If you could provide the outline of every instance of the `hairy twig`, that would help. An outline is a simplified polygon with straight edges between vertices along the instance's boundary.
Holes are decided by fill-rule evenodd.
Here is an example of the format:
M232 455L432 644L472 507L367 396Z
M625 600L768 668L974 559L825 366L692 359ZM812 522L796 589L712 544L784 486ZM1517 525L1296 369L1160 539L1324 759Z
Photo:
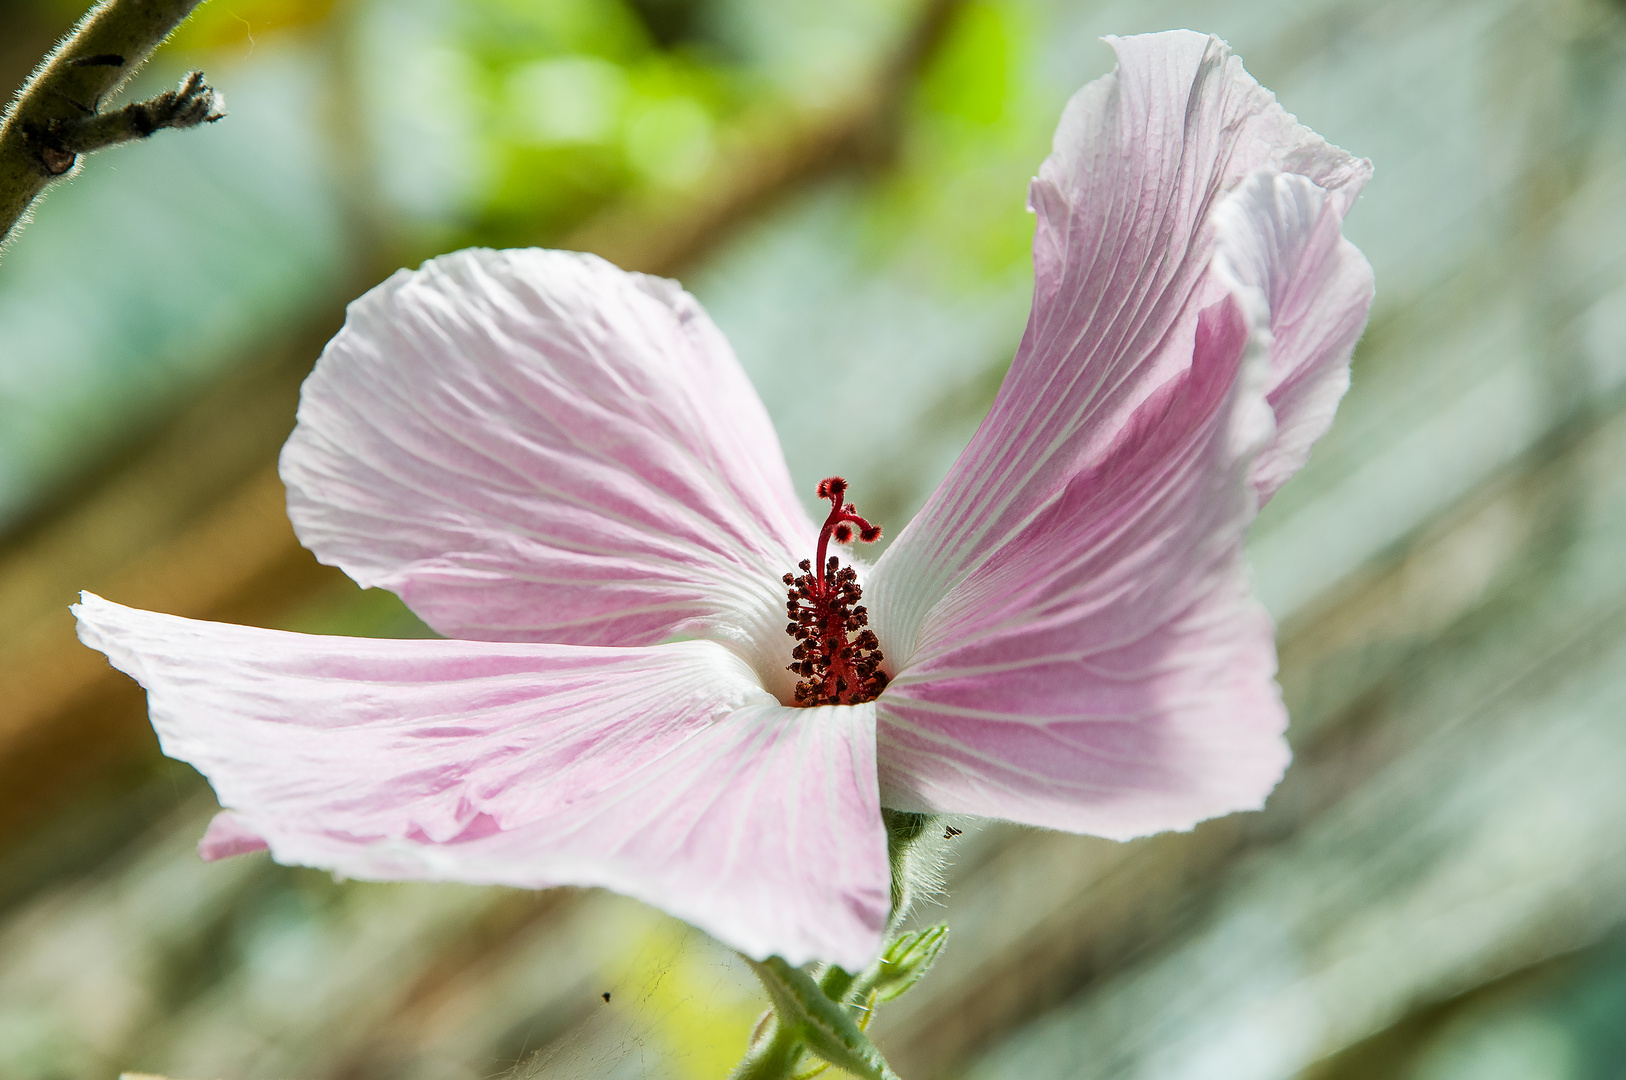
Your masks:
M222 118L221 101L199 72L194 72L176 89L113 111L101 112L102 101L127 80L201 0L101 0L37 68L0 121L0 240L9 236L35 199L51 181L70 172L81 154L145 136L164 127L188 127Z

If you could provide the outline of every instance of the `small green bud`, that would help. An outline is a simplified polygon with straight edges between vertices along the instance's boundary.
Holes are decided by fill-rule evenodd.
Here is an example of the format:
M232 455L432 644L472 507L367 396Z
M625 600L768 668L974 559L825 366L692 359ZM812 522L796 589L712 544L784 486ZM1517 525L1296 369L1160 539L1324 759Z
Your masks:
M866 983L878 1003L894 1000L910 989L936 961L947 941L949 929L947 924L938 924L916 932L902 935L891 943L871 970L875 972L872 978L867 971L860 981Z

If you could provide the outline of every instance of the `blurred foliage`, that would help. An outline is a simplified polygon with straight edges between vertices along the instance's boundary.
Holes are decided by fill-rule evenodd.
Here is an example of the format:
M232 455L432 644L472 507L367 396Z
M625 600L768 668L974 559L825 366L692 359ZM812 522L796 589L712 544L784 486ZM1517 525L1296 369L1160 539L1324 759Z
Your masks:
M970 287L1028 272L1033 219L1024 210L1022 192L1048 148L1055 103L1036 91L1020 60L1031 52L1032 14L1027 5L979 0L962 7L943 47L920 83L903 165L879 190L867 217L868 248L872 256L905 260L945 286Z
M368 3L302 0L204 6L172 44L177 53L231 53L292 30L334 36L333 47L364 53L342 60L372 69L359 73L361 105L381 115L357 120L356 131L378 131L403 112L449 126L448 142L459 142L473 174L467 186L439 205L403 206L467 231L469 238L499 242L552 235L633 189L691 184L712 164L717 128L735 121L761 82L702 33L699 3L592 0ZM379 168L413 172L416 161L390 159ZM386 192L407 190L400 181L378 176ZM411 159L446 147L415 146Z
M683 186L702 177L712 162L718 126L736 120L747 98L747 74L685 37L672 38L665 48L639 10L619 4L579 1L540 5L508 0L483 0L457 6L443 25L465 59L474 116L480 119L476 134L491 165L470 227L483 238L552 233L638 186Z
M229 0L225 4L205 3L180 27L167 44L166 49L173 52L219 53L229 55L252 48L256 35L264 36L292 30L305 30L319 33L333 16L338 0Z
M1626 939L1617 934L1584 953L1567 955L1476 988L1460 997L1429 1007L1383 1033L1331 1057L1314 1070L1306 1080L1352 1080L1379 1076L1403 1080L1618 1080L1626 1069Z

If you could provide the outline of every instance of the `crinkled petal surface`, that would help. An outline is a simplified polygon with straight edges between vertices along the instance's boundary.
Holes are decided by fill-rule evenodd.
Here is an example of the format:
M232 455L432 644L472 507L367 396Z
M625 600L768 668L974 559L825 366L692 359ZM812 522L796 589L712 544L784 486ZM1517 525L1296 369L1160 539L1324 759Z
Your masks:
M1267 320L1272 337L1266 394L1276 420L1276 435L1253 463L1252 482L1263 503L1306 463L1314 442L1329 430L1339 401L1348 387L1350 358L1366 321L1374 295L1373 270L1361 251L1341 235L1341 206L1336 197L1302 175L1261 172L1250 177L1216 209L1214 217L1219 243L1215 259L1216 276L1252 308L1255 320Z
M1001 559L984 562L931 612L912 660L877 701L883 801L900 808L973 813L1118 838L1189 826L1208 816L1259 805L1286 767L1285 716L1275 686L1271 621L1250 597L1240 538L1256 504L1246 476L1254 454L1270 434L1270 417L1262 399L1263 356L1249 357L1249 329L1239 304L1229 299L1211 308L1199 325L1194 366L1141 405L1104 462L1079 474L1042 515L1005 541Z
M147 688L152 719L166 754L190 762L206 775L230 813L213 823L202 847L207 857L249 850L262 840L279 862L328 868L357 878L447 880L520 886L597 885L644 900L759 958L775 953L794 963L824 958L858 970L878 949L889 902L889 872L876 786L873 706L791 710L777 704L730 649L706 640L628 649L457 641L326 638L197 621L130 609L87 594L76 608L82 639Z
M1035 305L1021 346L989 416L943 484L873 569L866 591L874 626L899 675L877 703L883 802L902 808L965 812L1124 838L1261 805L1287 763L1270 622L1250 594L1242 543L1260 499L1303 461L1299 441L1276 452L1278 430L1319 435L1370 297L1323 320L1317 304L1357 296L1324 255L1344 258L1337 225L1370 169L1296 123L1215 38L1177 32L1114 41L1119 69L1082 90L1069 105L1029 200L1037 213ZM1245 198L1245 180L1294 172L1314 191L1313 227L1271 230L1256 197L1220 237L1218 207ZM1273 298L1298 315L1282 328L1286 351L1272 351ZM1239 247L1227 274L1210 268L1221 241ZM1284 270L1272 277L1258 258L1268 252Z
M670 281L624 272L590 254L534 250L457 252L396 275L358 300L303 388L297 426L280 459L292 520L302 543L363 585L393 589L434 629L452 638L643 646L681 633L754 643L783 621L780 578L817 534L792 490L780 447L765 410L725 340L694 299Z

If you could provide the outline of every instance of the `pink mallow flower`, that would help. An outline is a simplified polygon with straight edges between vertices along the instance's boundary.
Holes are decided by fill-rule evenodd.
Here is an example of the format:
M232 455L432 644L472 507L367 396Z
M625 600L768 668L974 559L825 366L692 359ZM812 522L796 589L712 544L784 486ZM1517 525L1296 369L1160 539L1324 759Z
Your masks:
M1372 270L1340 226L1371 168L1298 125L1217 38L1174 32L1111 41L1119 67L1072 98L1032 190L1036 284L1031 320L990 413L939 488L872 567L854 561L842 543L877 536L834 478L820 486L831 511L822 531L798 501L767 413L718 329L676 283L622 271L591 255L539 250L457 252L395 275L357 301L304 387L296 428L280 458L291 518L303 544L365 586L391 589L446 640L373 640L310 636L134 611L86 593L76 610L81 638L144 685L164 752L198 767L225 806L199 845L205 859L268 847L274 859L364 878L605 887L660 907L747 954L863 968L880 946L890 903L883 807L989 817L1124 840L1262 804L1288 762L1270 619L1252 596L1242 545L1248 524L1330 424L1372 297Z

